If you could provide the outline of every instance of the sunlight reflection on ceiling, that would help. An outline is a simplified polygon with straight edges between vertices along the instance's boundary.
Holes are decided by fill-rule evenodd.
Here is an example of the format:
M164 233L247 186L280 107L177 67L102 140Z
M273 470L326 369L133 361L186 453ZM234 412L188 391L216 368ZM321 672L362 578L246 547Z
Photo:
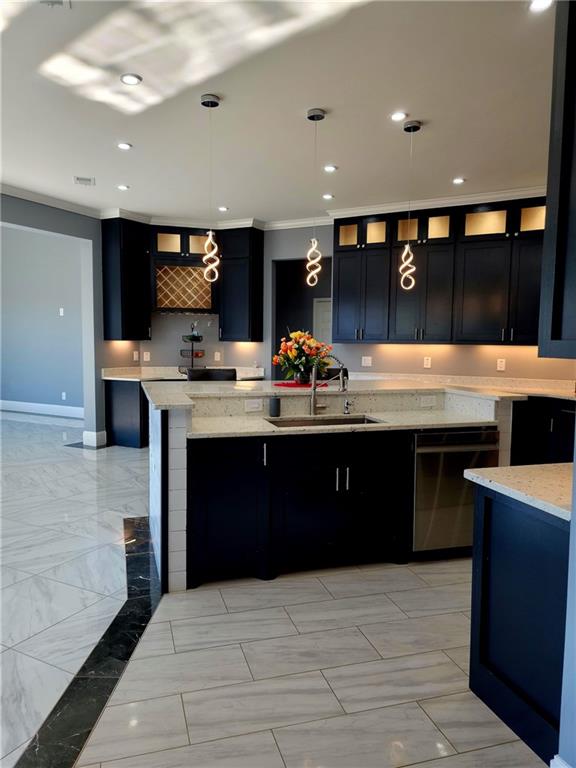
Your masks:
M62 51L49 58L39 68L42 75L73 90L85 98L104 103L125 113L138 113L169 98L187 87L199 84L258 52L270 47L304 30L340 16L369 0L262 0L228 0L164 2L156 0L140 0L111 14ZM118 79L123 72L136 72L144 78L138 87L126 87Z
M27 4L21 0L7 0L0 4L0 33L7 28L13 18L23 11L26 7Z

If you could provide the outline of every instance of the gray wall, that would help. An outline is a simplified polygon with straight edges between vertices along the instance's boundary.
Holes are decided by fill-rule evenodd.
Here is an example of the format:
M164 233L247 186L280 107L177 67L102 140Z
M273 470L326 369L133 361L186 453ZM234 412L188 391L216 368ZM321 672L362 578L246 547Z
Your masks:
M84 407L85 429L89 431L100 431L104 429L104 390L100 375L101 366L132 365L132 350L139 346L129 342L103 342L102 304L102 265L100 220L95 218L3 194L0 199L0 221L24 227L79 238L82 251L82 305L88 310L83 312L82 327Z
M334 345L334 351L352 371L403 373L419 373L530 378L576 379L576 362L570 360L538 359L536 347L499 347L487 345L458 346L454 345L412 345L389 344L363 345ZM272 319L275 312L275 291L272 261L303 258L312 232L310 228L266 231L264 241L265 283L264 328L265 335L263 356L267 367L267 376L271 374L271 357L277 339L271 340ZM318 227L317 233L323 255L327 257L332 255L333 230L331 226ZM497 358L506 358L506 371L501 373L495 371ZM363 368L361 364L362 356L372 356L372 368ZM432 366L430 370L423 368L423 356L432 356Z
M81 255L78 239L38 231L2 226L0 230L1 244L2 323L1 332L2 354L1 379L1 400L83 407L83 385L81 293ZM64 317L59 316L59 307L64 308ZM61 399L61 392L66 392L66 402Z

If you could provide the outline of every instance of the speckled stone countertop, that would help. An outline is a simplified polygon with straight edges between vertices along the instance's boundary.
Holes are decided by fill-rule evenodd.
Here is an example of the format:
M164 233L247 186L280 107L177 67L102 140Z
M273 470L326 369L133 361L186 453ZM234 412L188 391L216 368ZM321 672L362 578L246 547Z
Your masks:
M570 463L552 464L465 470L464 475L470 481L566 520L571 520L572 496L572 489L574 465Z
M135 367L113 368L103 368L101 372L103 380L127 381L187 381L187 375L179 372L177 366L133 366ZM264 379L264 369L256 367L237 366L220 366L223 367L236 368L238 380L260 380ZM207 366L209 369L217 369L219 366Z
M152 381L143 384L143 388L153 408L158 409L167 409L191 407L193 399L208 397L222 398L231 397L310 397L310 389L275 387L273 380L259 381L215 382L180 382ZM450 392L484 398L495 401L503 399L526 399L523 394L487 389L476 391L472 388L463 388L455 386L433 385L416 380L394 381L360 381L350 380L347 394L371 394L413 391L422 394L433 394L439 392ZM338 391L338 385L336 383L318 389L318 395L325 396L333 395L342 397L343 393Z
M193 417L190 429L187 434L188 438L232 437L247 436L274 436L279 435L379 431L408 429L483 426L496 426L496 421L477 418L473 416L447 412L442 410L434 410L420 411L390 411L369 413L370 418L379 420L379 423L331 425L316 424L312 426L287 427L278 427L267 421L265 417Z

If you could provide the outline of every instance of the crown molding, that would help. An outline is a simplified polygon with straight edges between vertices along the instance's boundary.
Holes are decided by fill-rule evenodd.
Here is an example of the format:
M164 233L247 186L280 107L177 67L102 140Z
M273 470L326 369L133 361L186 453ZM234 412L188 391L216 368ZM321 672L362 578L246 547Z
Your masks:
M284 220L264 222L262 228L266 231L302 228L308 228L316 226L333 226L333 219L330 217L323 217L321 218L308 218L288 220Z
M370 206L366 206L343 209L332 209L328 212L331 219L353 217L386 213L395 213L410 209L415 210L449 207L489 202L497 202L517 199L546 196L546 186L533 187L519 188L486 193L475 193L471 194L409 201L399 201Z
M100 218L100 209L82 205L67 201L44 194L22 189L8 184L2 184L1 189L2 194L33 202L64 210L93 218Z
M209 227L220 230L236 228L253 227L251 226L262 227L262 223L253 218L239 219L231 219L207 223L206 220L201 220L185 218L161 217L156 217L152 216L148 221L152 224L160 226L178 226L205 229Z
M151 223L151 217L149 216L129 211L125 209L117 208L108 208L106 209L102 209L99 214L99 218L103 220L111 218L123 218L138 222L147 224Z

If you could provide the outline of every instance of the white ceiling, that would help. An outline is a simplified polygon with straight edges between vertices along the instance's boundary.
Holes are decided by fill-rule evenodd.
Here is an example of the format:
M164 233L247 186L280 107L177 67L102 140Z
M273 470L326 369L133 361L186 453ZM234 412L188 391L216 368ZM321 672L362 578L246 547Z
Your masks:
M216 41L198 53L199 24L178 29L188 31L187 46L193 65L185 70L169 66L175 27L170 27L156 60L164 78L157 103L132 114L88 98L40 73L41 66L58 54L87 49L82 37L89 33L104 46L92 53L113 81L139 58L110 59L109 35L95 34L119 10L146 14L145 3L72 2L72 10L32 4L13 17L2 35L2 148L4 184L99 210L121 208L144 215L173 220L206 220L208 213L207 168L208 112L199 105L200 94L211 91L222 96L222 106L211 113L214 150L213 212L217 205L230 206L224 219L254 218L266 222L299 219L350 208L385 205L408 200L408 138L388 115L399 107L426 124L415 140L412 199L424 199L543 187L546 173L554 13L531 14L527 2L373 2L338 8L340 15L317 24L323 13L304 31L300 23L286 30L285 39L265 49L270 37L246 28L230 35L231 51L222 41L224 28L204 23L204 31ZM312 185L313 125L305 119L306 110L315 105L329 110L328 118L318 126L319 166L331 161L340 168L335 175L319 173L318 186ZM73 185L73 175L95 176L96 187L86 188ZM139 42L146 51L155 45L150 24ZM205 71L216 73L203 80L201 61L206 51L218 60L206 62ZM134 150L122 153L114 147L119 139L133 143ZM286 11L305 10L306 3L282 2ZM197 12L202 3L190 2L170 6ZM457 189L450 182L455 175L465 176L467 183ZM324 203L321 192L333 192L335 200ZM239 3L224 2L232 17ZM119 182L131 185L127 193L116 190ZM240 0L240 4L258 9L265 6ZM152 85L154 70L144 85Z

